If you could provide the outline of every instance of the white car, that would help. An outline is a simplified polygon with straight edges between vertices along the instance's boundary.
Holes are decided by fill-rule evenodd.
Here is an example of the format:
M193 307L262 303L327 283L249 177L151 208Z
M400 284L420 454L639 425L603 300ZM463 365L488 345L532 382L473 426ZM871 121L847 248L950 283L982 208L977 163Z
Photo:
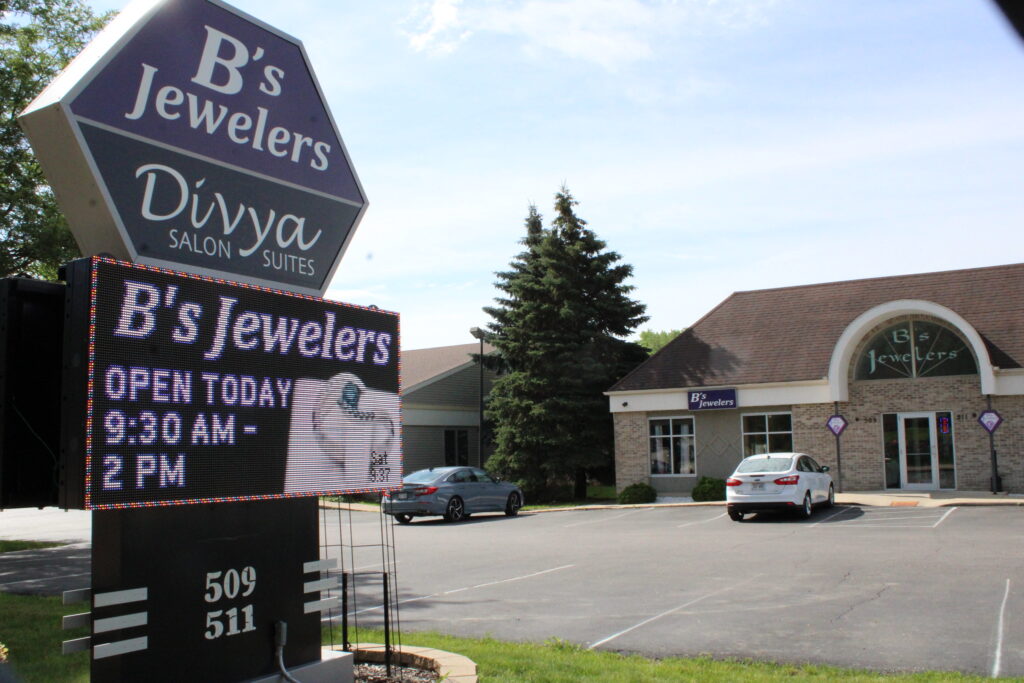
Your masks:
M793 510L805 518L810 517L815 506L820 505L831 507L834 503L834 486L827 466L821 466L810 456L800 453L768 453L746 457L726 481L727 512L733 521L742 521L745 514L763 511Z

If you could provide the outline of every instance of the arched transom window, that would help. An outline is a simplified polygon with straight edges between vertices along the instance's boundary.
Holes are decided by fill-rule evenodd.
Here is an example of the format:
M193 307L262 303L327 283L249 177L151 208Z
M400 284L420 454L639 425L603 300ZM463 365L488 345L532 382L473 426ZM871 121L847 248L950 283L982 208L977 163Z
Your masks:
M966 342L956 333L947 327L934 322L921 320L906 320L888 327L871 338L860 352L855 371L855 379L861 380L906 378L974 374L978 372L975 359Z

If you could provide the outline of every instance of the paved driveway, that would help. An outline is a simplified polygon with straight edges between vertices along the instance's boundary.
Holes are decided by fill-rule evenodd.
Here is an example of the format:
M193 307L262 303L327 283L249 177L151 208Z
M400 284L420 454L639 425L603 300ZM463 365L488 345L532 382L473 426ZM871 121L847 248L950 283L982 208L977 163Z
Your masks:
M390 528L396 539L402 627L406 630L434 629L460 635L538 641L557 636L590 648L643 653L652 656L709 654L799 662L807 661L881 670L955 670L986 675L1024 676L1024 511L1019 508L866 508L842 506L817 512L809 521L764 516L739 524L729 521L721 507L688 507L543 513L512 519L486 515L455 526L427 520ZM354 609L361 624L380 625L379 585L364 580ZM375 534L379 524L372 513L343 514L345 540ZM347 567L380 568L379 548L345 549Z

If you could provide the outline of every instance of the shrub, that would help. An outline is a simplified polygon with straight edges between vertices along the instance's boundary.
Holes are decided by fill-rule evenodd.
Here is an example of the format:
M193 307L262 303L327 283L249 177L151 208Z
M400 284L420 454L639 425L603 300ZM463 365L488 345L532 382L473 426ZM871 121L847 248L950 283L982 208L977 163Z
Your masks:
M721 501L726 499L725 488L725 480L711 477L701 477L695 486L692 492L692 499L697 502L706 501Z
M657 493L655 489L646 483L635 483L626 487L618 496L618 504L634 504L653 503L657 497Z

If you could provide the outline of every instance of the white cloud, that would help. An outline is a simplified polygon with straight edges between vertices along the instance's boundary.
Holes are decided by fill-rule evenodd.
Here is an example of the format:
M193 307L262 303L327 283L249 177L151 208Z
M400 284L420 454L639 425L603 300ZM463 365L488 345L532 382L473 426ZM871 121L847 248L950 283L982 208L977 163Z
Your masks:
M420 6L418 14L424 15L419 20L419 31L407 34L411 47L416 51L437 54L445 54L453 52L459 45L469 37L471 31L467 30L460 18L459 7L462 0L433 0L428 9Z
M610 71L655 57L655 44L665 37L683 38L713 32L742 30L764 21L765 12L776 0L694 0L662 1L628 0L542 0L484 1L469 7L460 7L461 0L434 0L429 6L421 5L418 12L418 30L407 34L410 45L417 51L448 54L453 52L474 33L507 36L521 41L524 52L540 59L553 52L572 59L594 63Z

